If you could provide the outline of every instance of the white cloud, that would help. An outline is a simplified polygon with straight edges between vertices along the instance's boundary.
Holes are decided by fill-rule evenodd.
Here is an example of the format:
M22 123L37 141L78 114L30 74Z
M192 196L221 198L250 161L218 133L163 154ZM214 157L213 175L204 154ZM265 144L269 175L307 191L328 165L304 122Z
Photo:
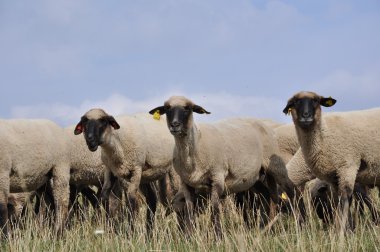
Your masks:
M11 116L14 118L48 118L64 126L76 123L85 112L92 108L102 108L112 115L142 113L146 113L150 110L158 106L162 105L164 101L172 95L183 95L182 91L176 92L169 92L165 95L158 97L153 97L141 100L135 100L120 94L113 94L103 100L95 101L88 100L83 102L79 105L75 106L64 104L41 104L26 106L16 106L11 109ZM212 113L209 115L196 115L196 121L215 121L223 118L234 117L249 116L259 118L266 118L284 122L289 120L282 113L283 101L272 98L264 97L234 95L225 93L220 93L216 94L200 94L186 95L196 103Z

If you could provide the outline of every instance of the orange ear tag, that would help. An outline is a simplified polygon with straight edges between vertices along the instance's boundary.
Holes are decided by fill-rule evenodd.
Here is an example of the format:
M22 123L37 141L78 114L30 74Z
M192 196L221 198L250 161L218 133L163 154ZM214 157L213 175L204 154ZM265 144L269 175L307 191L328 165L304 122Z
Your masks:
M156 110L153 115L153 118L156 120L160 120L160 115L161 117L160 112L159 110Z
M292 110L292 108L289 108L288 111L287 115L290 115Z

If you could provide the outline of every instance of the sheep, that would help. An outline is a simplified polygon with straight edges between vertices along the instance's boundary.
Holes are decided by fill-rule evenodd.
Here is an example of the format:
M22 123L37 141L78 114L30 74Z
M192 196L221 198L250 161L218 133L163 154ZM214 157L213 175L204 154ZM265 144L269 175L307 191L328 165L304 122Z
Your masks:
M2 139L0 147L0 226L2 233L6 236L8 232L8 225L7 221L8 217L7 208L9 193L34 191L44 184L51 178L53 183L53 192L56 210L55 221L55 232L61 233L68 211L70 167L67 156L66 147L66 139L62 129L54 123L48 120L35 120L14 119L10 120L0 120L0 139Z
M191 225L193 208L193 202L195 190L206 191L211 195L212 220L216 236L221 238L220 209L219 203L221 197L228 193L238 193L251 189L255 183L259 183L260 172L264 169L268 177L274 176L268 186L273 190L271 194L277 196L277 192L273 192L277 182L286 190L290 197L294 195L292 182L287 178L284 162L279 158L273 131L263 123L258 120L250 119L231 119L213 124L195 124L193 120L193 112L200 114L211 114L205 109L182 96L173 96L162 105L153 109L148 113L153 114L167 115L167 126L175 140L175 147L173 161L173 165L181 180L180 192L185 196L186 208L185 224L187 235L193 230Z
M93 152L97 150L100 145L101 149L101 157L102 161L105 165L104 184L102 189L101 198L107 202L112 184L111 179L112 174L116 176L121 186L126 192L129 213L131 221L131 229L134 230L134 223L137 207L136 194L139 187L146 198L150 208L147 212L147 226L148 234L151 233L157 201L155 192L151 183L165 176L172 166L172 161L174 142L172 138L166 130L165 120L154 120L146 115L139 114L132 116L121 116L116 119L101 109L92 109L83 115L80 121L75 128L74 133L76 135L83 133L89 150Z
M325 224L330 223L334 206L332 203L337 202L336 193L333 195L333 188L331 188L330 184L315 177L306 164L300 150L301 155L297 155L295 159L287 166L289 177L295 184L299 184L302 189L305 183L298 183L298 181L310 181L307 184L317 215L323 220ZM281 156L286 163L290 161L300 148L297 137L294 125L292 124L287 124L275 128L276 136L280 150ZM356 182L354 189L354 194L356 202L362 215L364 208L365 203L371 212L373 222L377 224L379 222L378 218L378 214L368 193L369 188ZM325 117L338 114L329 112L324 114Z
M331 97L325 98L313 92L299 92L289 99L287 104L283 111L285 113L290 112L293 120L303 156L307 165L315 176L330 183L336 187L340 197L338 217L340 221L340 230L342 235L347 225L347 218L349 215L349 200L352 196L354 187L356 181L364 185L379 185L378 179L380 168L380 154L377 150L380 143L380 136L379 132L380 120L380 109L374 109L334 114L328 117L322 117L321 106L332 107L337 101Z

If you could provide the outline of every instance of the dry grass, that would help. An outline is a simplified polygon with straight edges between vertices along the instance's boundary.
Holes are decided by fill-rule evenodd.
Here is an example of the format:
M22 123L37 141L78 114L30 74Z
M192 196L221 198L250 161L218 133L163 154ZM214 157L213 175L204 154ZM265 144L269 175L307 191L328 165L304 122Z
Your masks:
M106 222L104 218L95 216L90 212L86 213L87 219L74 218L70 229L65 232L61 238L57 239L54 235L53 229L48 225L46 220L42 220L30 214L23 220L21 227L13 229L8 242L2 241L0 251L143 251L322 251L377 251L380 246L379 227L373 225L368 213L360 220L355 231L347 234L341 247L339 243L339 234L333 227L325 228L315 216L309 211L309 221L301 230L295 225L294 217L283 215L274 220L272 228L266 231L255 228L249 230L244 226L241 216L236 210L231 202L226 202L225 210L223 214L223 221L224 237L220 242L214 239L213 230L209 211L197 218L197 229L191 238L187 239L178 231L176 219L174 213L166 218L164 208L158 209L153 237L148 240L145 234L145 211L142 207L137 222L137 231L133 234L128 233L129 227L127 221L123 221L116 227ZM104 234L95 234L95 230L105 230Z

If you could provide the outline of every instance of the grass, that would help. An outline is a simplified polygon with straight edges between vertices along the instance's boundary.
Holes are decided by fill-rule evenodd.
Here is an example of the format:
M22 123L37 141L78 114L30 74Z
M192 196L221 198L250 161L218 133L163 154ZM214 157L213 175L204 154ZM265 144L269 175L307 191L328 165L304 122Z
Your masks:
M312 212L308 209L309 220L300 230L296 225L293 216L281 215L275 220L271 229L266 232L257 228L248 229L244 226L242 218L228 198L224 206L224 212L222 218L224 233L224 238L219 241L215 240L209 210L204 214L199 216L196 221L197 227L193 235L189 238L184 237L178 229L174 214L165 217L165 210L161 207L157 210L156 223L152 238L148 240L145 234L145 209L141 208L134 234L128 232L129 228L128 221L124 220L116 227L106 221L104 217L94 216L94 212L90 210L84 215L88 218L82 219L74 216L70 227L66 230L61 238L55 237L53 230L48 224L47 220L29 213L22 219L20 227L13 228L8 241L1 241L0 251L118 251L322 251L378 251L380 247L380 228L372 224L368 211L359 222L354 232L348 232L342 244L339 243L339 233L333 226L325 228ZM95 234L95 230L104 230L104 234Z

